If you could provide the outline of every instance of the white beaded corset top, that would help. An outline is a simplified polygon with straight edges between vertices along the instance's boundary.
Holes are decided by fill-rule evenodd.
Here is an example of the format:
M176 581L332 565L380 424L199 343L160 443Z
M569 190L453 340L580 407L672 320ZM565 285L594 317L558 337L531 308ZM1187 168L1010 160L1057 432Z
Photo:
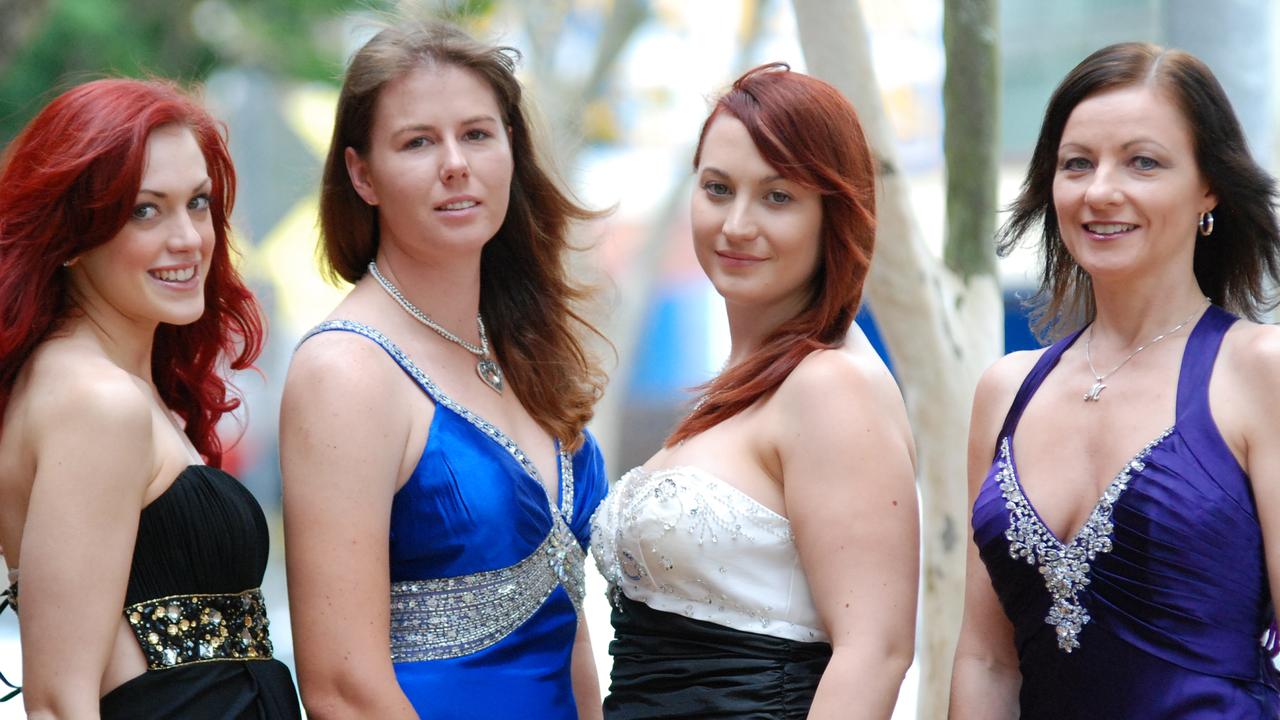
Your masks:
M788 520L711 473L690 465L652 471L636 468L625 474L603 501L592 520L592 550L600 571L614 591L658 610L745 631L805 642L829 641L813 603Z

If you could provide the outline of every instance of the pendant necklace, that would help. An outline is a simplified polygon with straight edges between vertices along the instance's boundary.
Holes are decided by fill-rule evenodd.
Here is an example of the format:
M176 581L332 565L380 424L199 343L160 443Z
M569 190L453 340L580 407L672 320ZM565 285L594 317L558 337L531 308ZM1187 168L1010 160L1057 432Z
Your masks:
M1107 373L1099 374L1092 363L1091 354L1091 343L1093 336L1094 325L1090 325L1088 337L1086 339L1086 359L1089 368L1094 377L1095 382L1082 398L1086 402L1098 402L1102 391L1108 386L1103 381L1118 371L1135 356L1145 349L1160 342L1166 338L1176 333L1189 323L1199 314L1202 308L1198 307L1185 320L1166 332L1156 336L1130 353ZM1206 296L1205 305L1207 306L1211 302Z
M462 347L477 357L476 370L479 377L490 388L501 395L504 387L504 376L498 364L491 356L487 335L481 315L478 312L476 317L478 332L481 345L477 346L458 337L437 323L424 312L404 297L400 290L380 273L375 262L371 261L368 266L368 270L382 288L410 315L445 339Z

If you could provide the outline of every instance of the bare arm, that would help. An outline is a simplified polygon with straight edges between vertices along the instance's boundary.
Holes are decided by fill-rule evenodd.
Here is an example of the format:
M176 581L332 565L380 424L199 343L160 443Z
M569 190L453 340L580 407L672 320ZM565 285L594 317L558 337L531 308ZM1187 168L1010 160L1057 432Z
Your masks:
M24 700L29 718L98 718L103 677L123 621L122 613L140 510L155 469L150 402L138 387L121 372L92 378L73 377L51 392L32 422L36 470L21 540L21 640L24 674Z
M580 720L602 720L602 701L598 676L589 634L586 618L582 617L579 622L572 652L571 676L578 716Z
M807 358L777 392L785 432L778 445L783 471L785 504L816 607L831 637L833 655L820 681L809 718L890 718L900 685L913 656L919 562L918 513L913 464L913 447L900 395L884 367L869 368L839 352L820 352Z
M1019 716L1018 696L1021 680L1013 639L1012 625L1000 606L986 569L970 536L967 555L964 613L953 666L949 715L952 720L1013 720ZM969 504L970 508L991 466L998 433L1018 386L1034 361L1034 354L1023 353L1000 360L986 372L977 387L971 419L968 449Z
M401 471L410 421L405 407L393 401L401 389L387 383L387 375L372 371L388 361L377 347L354 336L334 333L308 341L296 354L287 379L281 410L281 449L290 608L300 690L307 713L312 719L347 718L409 719L418 717L396 681L389 651L390 595L388 544L391 505Z
M1233 343L1234 329L1224 343L1224 350L1231 348L1230 374L1215 372L1210 386L1215 419L1224 430L1236 425L1244 442L1243 465L1250 478L1262 531L1269 586L1272 598L1280 598L1280 445L1275 438L1276 428L1280 427L1280 326L1253 326L1240 329L1243 343ZM1229 395L1226 403L1218 404L1217 386L1220 374L1227 376Z

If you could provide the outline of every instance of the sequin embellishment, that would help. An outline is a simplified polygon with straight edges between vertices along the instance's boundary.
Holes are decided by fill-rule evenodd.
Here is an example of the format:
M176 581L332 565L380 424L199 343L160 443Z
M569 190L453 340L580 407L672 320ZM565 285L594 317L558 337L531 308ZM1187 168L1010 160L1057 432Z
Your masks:
M271 660L273 650L268 631L268 623L262 592L256 588L236 594L209 594L170 596L145 601L125 607L124 614L142 649L150 670L160 670L191 663L224 660Z
M564 586L579 618L582 614L582 605L585 594L585 553L571 529L575 491L572 456L560 449L559 507L547 489L538 470L526 453L500 429L450 398L391 340L373 328L352 321L334 320L315 326L299 343L322 331L340 329L363 335L383 347L417 382L436 403L454 412L502 447L544 491L553 526L541 545L517 564L504 568L461 576L397 582L391 585L390 645L393 663L460 657L493 646L533 616L557 587Z
M563 584L580 616L585 589L584 567L585 553L567 526L558 523L537 550L515 565L497 570L449 578L397 582L391 585L391 654L393 663L461 657L496 644L525 622L538 610L557 587Z
M1128 487L1133 475L1144 470L1148 455L1174 430L1170 427L1140 450L1123 468L1106 488L1087 519L1068 544L1063 544L1044 524L1025 496L1014 470L1008 437L1002 438L997 464L996 478L1010 516L1010 523L1004 534L1009 543L1009 557L1037 566L1052 601L1045 623L1056 628L1058 648L1067 653L1080 646L1078 636L1091 617L1078 596L1091 581L1091 564L1098 555L1111 552L1113 528L1112 515L1114 505Z

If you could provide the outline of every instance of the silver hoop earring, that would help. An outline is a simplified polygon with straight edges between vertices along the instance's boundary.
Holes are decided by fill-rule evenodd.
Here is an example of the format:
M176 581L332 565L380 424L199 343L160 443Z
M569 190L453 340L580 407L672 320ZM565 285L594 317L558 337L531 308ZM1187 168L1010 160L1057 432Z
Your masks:
M1199 218L1198 228L1201 236L1206 237L1210 236L1214 229L1214 217L1211 211L1202 212Z

